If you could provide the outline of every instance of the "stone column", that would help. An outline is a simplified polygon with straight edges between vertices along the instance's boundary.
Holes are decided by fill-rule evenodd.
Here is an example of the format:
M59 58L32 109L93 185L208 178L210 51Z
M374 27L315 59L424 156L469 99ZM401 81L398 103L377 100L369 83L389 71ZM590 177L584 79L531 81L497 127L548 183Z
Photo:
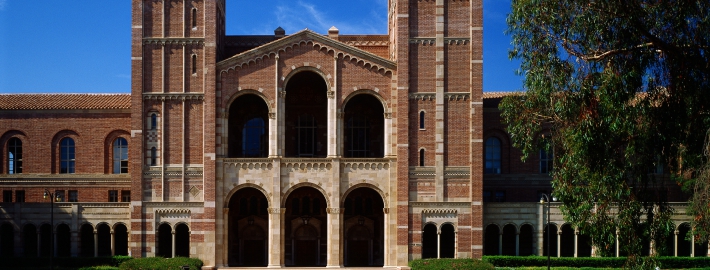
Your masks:
M98 233L96 229L93 230L94 242L94 257L98 257Z
M575 229L574 232L574 256L575 258L578 257L578 234L579 234L578 230Z
M557 247L557 257L562 257L560 256L561 246L561 231L563 230L559 229L556 235Z
M392 113L385 112L384 115L384 155L385 157L389 157L393 156L392 151L391 141L392 121Z
M328 229L327 233L329 237L327 240L327 247L328 251L327 260L327 267L331 267L335 268L342 267L343 265L341 250L342 233L341 228L342 212L342 208L327 208L327 225Z
M268 121L269 127L269 141L268 156L273 159L281 154L277 151L281 149L278 142L279 142L279 134L282 130L279 124L278 117L279 111L283 109L281 101L283 98L281 94L282 90L279 86L279 56L280 55L276 54L275 59L275 69L274 80L275 100L270 113L269 111L269 117ZM285 92L283 95L285 96Z
M338 59L337 54L334 58L334 70L333 83L327 93L327 156L331 158L338 156L337 149L338 145L336 131L337 133L337 100L336 96L337 90L337 80L338 76L337 71Z
M502 255L502 239L503 235L502 230L499 235L498 244L498 255Z
M272 267L274 268L281 267L281 252L283 248L283 245L280 240L282 236L280 231L281 219L281 214L283 209L285 213L285 208L269 208L268 211L269 224L268 239L269 252L268 259L268 267Z
M437 259L441 258L440 257L440 234L441 234L440 230L437 229Z
M618 257L619 257L619 231L617 228L615 235L615 254L616 252L615 256Z
M674 257L676 257L679 255L677 254L678 248L678 236L679 232L680 231L676 230L674 232Z
M115 256L115 235L113 230L110 231L111 239L111 255L114 256Z
M544 254L544 245L545 237L544 232L545 228L544 217L544 205L539 203L538 208L538 228L537 233L538 237L537 238L538 256L543 256ZM550 244L549 242L548 245Z
M176 247L175 241L176 239L175 230L173 230L171 231L172 239L172 245L171 256L173 259L176 255L176 251L175 253Z
M519 256L519 232L516 232L515 247L515 255L518 256Z

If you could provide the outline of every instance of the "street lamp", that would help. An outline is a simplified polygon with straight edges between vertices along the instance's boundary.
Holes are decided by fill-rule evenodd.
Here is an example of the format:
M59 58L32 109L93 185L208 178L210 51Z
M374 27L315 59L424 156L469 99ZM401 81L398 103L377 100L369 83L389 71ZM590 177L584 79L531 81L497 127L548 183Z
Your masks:
M550 245L551 247L550 237L551 233L550 228L550 212L551 202L553 201L557 201L557 198L553 197L551 201L550 196L544 193L541 193L540 203L544 205L545 202L547 202L547 224L546 222L548 232L547 239L547 252L548 262L547 267L548 265L548 270L550 269Z
M53 263L54 243L54 235L53 208L53 204L55 199L59 199L55 196L55 194L48 191L50 190L45 189L43 197L45 199L50 198L50 222L51 226L50 231L50 270L53 269Z

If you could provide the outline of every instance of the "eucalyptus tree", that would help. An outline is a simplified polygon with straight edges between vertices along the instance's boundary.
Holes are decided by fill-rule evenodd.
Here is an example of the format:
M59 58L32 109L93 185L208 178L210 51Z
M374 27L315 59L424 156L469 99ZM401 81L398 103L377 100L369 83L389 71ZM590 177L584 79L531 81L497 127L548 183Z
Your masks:
M507 123L514 145L522 150L524 160L544 147L554 152L554 169L552 173L554 194L564 202L562 208L565 218L591 237L598 253L611 256L617 230L621 247L631 258L629 266L649 266L639 256L645 248L642 239L651 239L657 250L663 247L663 237L672 230L671 216L673 209L668 205L664 190L667 185L679 185L690 192L696 189L689 209L695 220L696 241L708 240L709 220L707 157L704 153L710 117L710 1L668 1L512 0L512 12L508 16L508 33L512 38L510 57L521 59L520 73L524 76L524 92L505 98L500 104L503 120Z

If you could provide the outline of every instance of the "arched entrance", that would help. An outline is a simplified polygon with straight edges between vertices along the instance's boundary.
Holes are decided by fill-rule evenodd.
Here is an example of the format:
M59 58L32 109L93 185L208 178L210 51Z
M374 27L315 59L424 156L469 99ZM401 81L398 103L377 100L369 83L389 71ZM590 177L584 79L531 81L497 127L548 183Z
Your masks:
M508 224L503 227L502 242L502 255L511 256L516 256L516 234L517 234L515 225L511 224Z
M105 223L100 223L102 224L97 225L98 251L98 257L104 257L111 256L111 231L109 225Z
M691 231L691 227L688 223L684 223L679 226L678 230L678 234L676 235L677 239L677 256L691 256L692 242L688 240L688 236Z
M317 73L310 71L303 71L292 76L288 81L286 87L285 108L286 106L285 119L285 157L325 157L327 154L327 85L323 78Z
M561 227L560 252L560 257L574 257L575 246L574 239L575 234L574 230L570 224L565 224Z
M422 259L437 258L437 229L435 224L429 223L424 226L422 234Z
M557 238L558 236L557 231L557 226L554 224L549 224L549 226L545 226L543 234L543 256L548 256L548 244L549 246L549 252L550 256L556 257L558 249L557 248ZM549 238L549 243L548 241Z
M269 111L264 99L254 94L246 94L236 98L231 104L229 108L228 157L266 157L268 154L268 115Z
M40 254L40 257L48 257L50 256L51 244L51 238L52 228L50 224L44 224L40 226L40 246L39 250Z
M325 209L326 205L326 201L321 192L314 188L310 187L300 187L291 192L286 200L285 229L286 234L285 245L285 254L286 264L290 266L325 266L327 255L327 223Z
M382 104L378 99L371 95L367 94L359 94L354 96L345 104L344 111L344 148L343 157L384 157L384 109Z
M255 188L247 187L239 190L232 195L229 204L229 252L229 258L228 262L230 266L266 266L268 258L268 240L266 233L268 230L268 203L266 198L263 193Z
M114 255L128 255L128 234L127 227L123 224L116 224L114 230Z
M383 251L384 253L384 215L383 211L384 205L382 197L375 191L369 188L364 187L360 187L353 190L347 196L344 201L344 230L345 240L344 244L345 252L345 266L382 266L384 263Z
M158 226L157 237L156 256L167 258L172 258L172 247L173 243L172 238L172 229L170 225L166 223L164 223Z
M86 257L94 257L94 230L92 225L88 224L83 224L80 229L80 242L81 246L79 248L81 252L79 256Z
M175 228L175 257L190 257L189 251L190 249L190 233L187 224L183 223L178 223Z
M14 257L14 229L12 224L8 223L3 223L0 227L0 256L5 257Z
M56 227L56 245L55 254L59 257L67 257L71 256L71 236L70 227L66 224L61 224Z
M439 251L439 258L455 258L455 230L453 224L447 223L441 226L440 240Z
M519 242L519 256L527 256L534 255L533 244L534 238L533 229L532 225L528 224L524 224L520 227Z
M35 225L30 224L26 224L23 229L23 237L24 257L38 257L38 234Z
M495 224L489 224L485 230L484 251L484 255L499 255L499 242L500 232L499 227Z

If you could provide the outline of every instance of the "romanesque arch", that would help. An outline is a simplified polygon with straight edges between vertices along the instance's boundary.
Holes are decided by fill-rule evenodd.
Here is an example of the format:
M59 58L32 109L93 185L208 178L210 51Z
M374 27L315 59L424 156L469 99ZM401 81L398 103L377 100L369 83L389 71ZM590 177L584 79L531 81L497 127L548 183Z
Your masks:
M327 139L328 120L327 116L328 102L328 86L326 81L322 75L312 70L305 69L296 71L285 82L285 135L284 140L286 157L326 157L328 144Z
M344 195L343 204L344 211L343 215L344 251L345 266L382 266L384 262L384 200L376 190L366 187L359 187L351 190Z
M376 95L372 95L365 91L361 91L361 93L352 95L343 106L343 151L342 153L344 157L376 157L380 158L384 156L384 109L384 105Z
M264 157L268 156L269 140L268 136L269 132L269 107L264 97L255 91L249 91L243 94L236 96L229 106L228 122L228 129L227 133L228 139L228 157Z
M267 233L269 228L268 223L268 202L266 197L263 192L255 187L242 187L234 192L229 198L228 231L228 260L229 266L266 266L268 259L268 242Z
M500 227L496 224L490 224L486 226L484 234L484 255L500 255Z
M311 186L301 185L287 194L284 198L286 212L284 216L285 246L285 264L289 266L322 266L326 264L327 253L326 251L328 239L327 234L327 215L326 210L327 204L327 200L321 191Z

